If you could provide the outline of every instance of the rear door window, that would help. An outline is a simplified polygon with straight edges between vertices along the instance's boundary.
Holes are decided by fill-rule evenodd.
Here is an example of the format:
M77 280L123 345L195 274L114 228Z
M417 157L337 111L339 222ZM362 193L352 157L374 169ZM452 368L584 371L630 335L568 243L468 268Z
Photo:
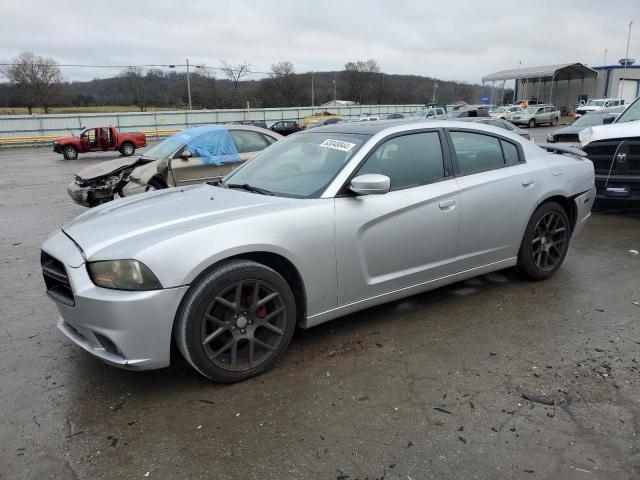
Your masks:
M464 131L450 131L450 136L457 161L459 174L463 175L476 173L506 166L499 140L495 137L479 133Z

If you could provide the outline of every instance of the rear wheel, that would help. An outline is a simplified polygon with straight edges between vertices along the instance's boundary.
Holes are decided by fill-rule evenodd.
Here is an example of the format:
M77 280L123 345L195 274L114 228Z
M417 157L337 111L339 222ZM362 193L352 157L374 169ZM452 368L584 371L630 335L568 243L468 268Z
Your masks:
M536 126L536 122L534 118L531 118L528 122L528 127L532 128Z
M555 117L551 120L551 126L556 126L558 123L558 119L559 118Z
M256 262L245 260L237 260L223 265L201 278L190 290L179 313L175 330L176 343L186 360L203 375L215 381L228 383L243 380L261 373L271 368L287 349L295 328L296 316L296 306L292 291L285 279L274 270Z
M549 202L540 206L533 214L527 226L518 256L518 270L526 276L535 280L540 280L548 278L554 274L561 266L568 250L570 235L570 224L567 214L562 206L555 202Z
M130 142L127 142L123 143L120 149L121 154L124 156L130 156L134 154L135 152L135 146Z
M68 160L72 160L77 158L78 156L78 151L76 147L72 145L68 145L64 147L63 148L63 157Z

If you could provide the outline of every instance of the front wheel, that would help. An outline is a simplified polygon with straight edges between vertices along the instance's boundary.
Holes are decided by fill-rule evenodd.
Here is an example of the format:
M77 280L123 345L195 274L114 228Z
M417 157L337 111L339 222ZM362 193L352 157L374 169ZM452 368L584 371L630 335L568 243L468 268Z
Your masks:
M271 268L249 260L236 260L222 265L204 276L192 286L179 312L174 333L179 349L187 361L200 373L215 381L229 383L243 380L261 373L271 368L287 349L295 329L296 315L296 304L290 287L284 278Z
M77 158L78 156L78 150L75 146L71 145L68 145L63 148L63 157L68 160L72 160Z
M125 142L121 147L120 151L123 156L130 156L134 154L135 152L135 146L130 142Z
M526 228L518 256L517 269L526 276L534 280L541 280L551 277L561 266L567 253L570 239L570 223L566 212L562 206L555 202L548 202L539 207L532 216Z
M558 119L559 118L555 117L551 120L551 126L556 126L558 123Z
M535 127L536 125L535 118L534 120L533 118L528 121L528 127L531 128Z

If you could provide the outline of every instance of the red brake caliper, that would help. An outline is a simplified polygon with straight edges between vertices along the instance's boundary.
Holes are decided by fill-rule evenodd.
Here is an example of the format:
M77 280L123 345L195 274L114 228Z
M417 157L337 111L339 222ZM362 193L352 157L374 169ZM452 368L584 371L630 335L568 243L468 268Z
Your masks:
M261 305L263 306L259 307L256 313L257 317L262 319L263 318L267 315L267 310L265 305ZM247 305L251 305L253 301L253 299L251 295L249 295L246 300Z

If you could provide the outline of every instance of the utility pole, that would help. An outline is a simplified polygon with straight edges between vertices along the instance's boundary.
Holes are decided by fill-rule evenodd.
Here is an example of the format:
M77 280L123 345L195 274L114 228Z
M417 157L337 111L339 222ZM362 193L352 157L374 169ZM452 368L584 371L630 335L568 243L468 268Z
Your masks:
M623 80L626 79L626 72L627 68L628 60L629 47L631 30L633 23L633 21L631 21L628 26L628 36L627 40L625 57L624 62L623 77L619 80ZM619 87L619 97L622 92L621 89Z
M314 73L312 70L311 75L311 94L312 108L316 107L315 106L315 102L314 85Z
M438 87L439 86L437 82L434 82L433 87L432 104L435 104L436 100L436 91Z
M189 61L187 57L186 62L186 70L187 80L188 100L189 110L193 109L192 108L191 90L190 83L190 78Z
M334 102L335 104L337 100L336 89L336 75L334 74L333 82L334 90Z
M606 61L607 57L608 49L605 49L604 51L604 55L603 66L606 66Z

